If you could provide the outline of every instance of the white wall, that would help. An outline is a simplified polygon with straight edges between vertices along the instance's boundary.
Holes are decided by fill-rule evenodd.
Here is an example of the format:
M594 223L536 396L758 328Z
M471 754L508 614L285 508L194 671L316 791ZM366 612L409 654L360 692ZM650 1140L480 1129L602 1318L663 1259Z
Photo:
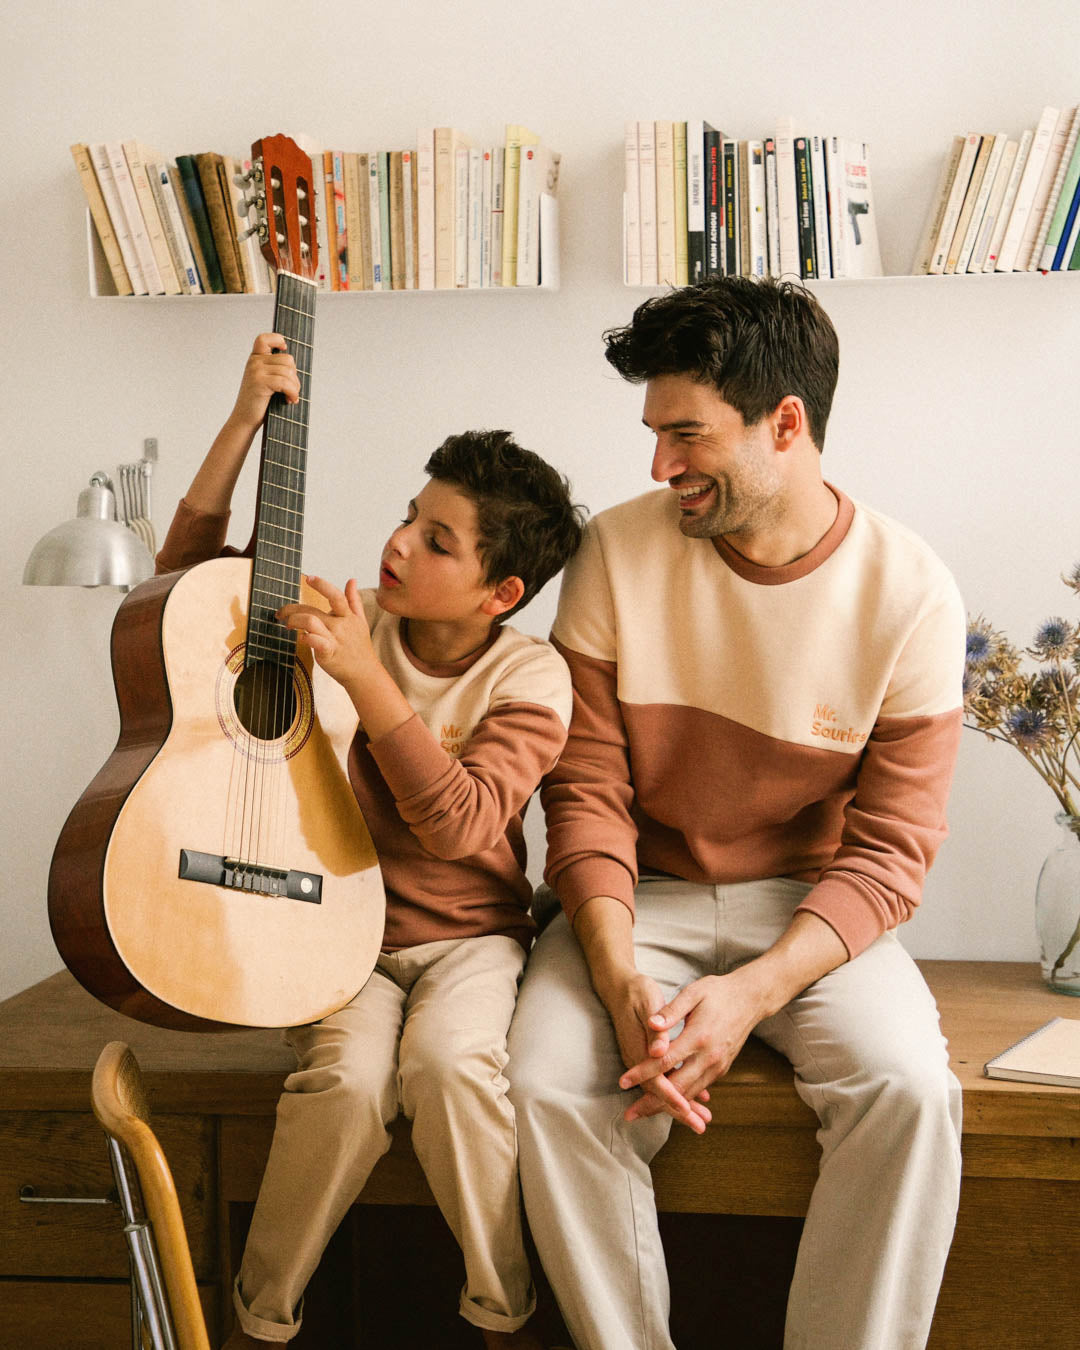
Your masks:
M620 286L621 127L626 118L705 116L738 138L760 134L784 113L817 130L863 135L871 141L886 270L905 271L941 155L954 132L1032 126L1043 105L1075 102L1080 9L1064 0L977 9L954 0L913 0L908 6L660 4L552 1L530 9L478 1L285 5L276 0L150 7L127 0L11 2L3 13L5 165L0 192L6 297L5 450L9 528L3 542L4 688L3 883L0 887L0 997L60 967L45 920L45 884L52 847L66 813L111 750L118 726L106 651L117 594L20 587L22 565L36 538L69 513L90 472L139 457L144 436L160 438L154 509L159 531L228 407L251 335L269 324L272 306L264 297L145 302L88 299L81 196L68 143L135 136L172 154L215 148L236 154L261 134L306 132L328 145L355 148L409 144L419 124L452 123L493 142L507 120L526 122L562 151L563 290L559 293L329 297L320 305L307 559L313 570L370 580L386 528L419 483L423 458L451 429L507 425L566 470L593 510L648 488L649 439L639 425L640 391L622 385L603 363L600 331L627 318L642 294ZM968 602L1025 642L1041 617L1077 607L1056 578L1080 556L1074 411L1080 308L1075 276L823 284L819 293L841 333L841 379L825 456L829 478L921 531L954 569ZM1039 862L1054 838L1052 797L1014 752L966 734L952 801L952 833L929 883L924 910L903 932L916 955L1033 959L1032 895ZM545 633L553 613L553 592L527 610L522 626ZM239 505L237 538L246 537L251 480Z

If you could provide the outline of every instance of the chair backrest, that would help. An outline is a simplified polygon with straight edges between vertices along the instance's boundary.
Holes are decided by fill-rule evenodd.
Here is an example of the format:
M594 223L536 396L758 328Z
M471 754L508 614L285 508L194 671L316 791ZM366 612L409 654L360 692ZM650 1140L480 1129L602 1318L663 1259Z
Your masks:
M164 1346L175 1345L178 1350L211 1350L197 1287L186 1232L171 1171L160 1144L150 1125L150 1113L138 1063L128 1045L118 1041L109 1043L100 1054L93 1075L91 1097L93 1111L109 1140L133 1261L133 1273L138 1270L142 1303L152 1331ZM135 1232L144 1213L153 1236L152 1245L144 1223L142 1234ZM159 1313L166 1326L155 1332L152 1324ZM157 1287L159 1308L155 1311L152 1285ZM142 1269L146 1257L151 1270ZM165 1301L159 1296L163 1284ZM159 1260L160 1273L154 1268Z

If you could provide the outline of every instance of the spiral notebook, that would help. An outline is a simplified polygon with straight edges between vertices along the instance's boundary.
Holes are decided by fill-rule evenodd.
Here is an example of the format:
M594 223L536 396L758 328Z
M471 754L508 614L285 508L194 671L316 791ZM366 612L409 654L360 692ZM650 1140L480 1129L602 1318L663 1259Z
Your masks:
M1048 1022L988 1062L984 1067L985 1075L992 1078L1074 1087L1080 1087L1080 1018L1057 1017Z

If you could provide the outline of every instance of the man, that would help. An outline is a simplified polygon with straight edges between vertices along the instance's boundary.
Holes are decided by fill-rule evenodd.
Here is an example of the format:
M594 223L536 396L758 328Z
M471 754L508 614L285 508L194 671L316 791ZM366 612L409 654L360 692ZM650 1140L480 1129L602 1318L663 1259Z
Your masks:
M724 277L645 301L626 328L606 334L607 358L626 379L645 385L644 422L656 439L652 478L668 486L597 515L565 576L553 638L571 667L576 701L567 749L544 787L549 843L546 879L563 904L532 953L509 1042L526 1208L540 1255L579 1350L670 1350L667 1282L648 1165L675 1120L701 1134L708 1126L708 1086L725 1073L751 1031L791 1060L799 1093L820 1116L822 1156L789 1299L785 1350L903 1350L924 1346L954 1223L959 1184L960 1097L928 989L892 931L918 906L926 872L945 833L945 804L960 733L965 614L951 577L924 542L824 481L819 460L839 365L836 331L813 297L798 285Z

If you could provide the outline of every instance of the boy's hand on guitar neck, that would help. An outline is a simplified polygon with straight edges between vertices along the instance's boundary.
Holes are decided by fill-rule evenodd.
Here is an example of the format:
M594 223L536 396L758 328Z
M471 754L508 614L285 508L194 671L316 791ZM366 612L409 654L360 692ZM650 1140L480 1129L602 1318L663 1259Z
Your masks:
M343 592L322 578L309 576L304 579L328 603L328 609L302 604L285 605L276 615L277 620L297 633L297 639L309 647L320 667L344 688L352 700L369 739L373 740L395 729L413 716L414 711L375 654L357 582L350 578Z
M217 436L186 494L186 500L191 507L212 514L223 515L229 511L233 493L248 451L265 418L271 396L280 392L290 404L298 402L300 395L300 383L293 357L285 349L285 339L277 333L263 333L256 338L247 362L233 409Z
M300 395L300 382L293 356L287 352L285 338L275 333L264 333L257 337L247 361L235 404L229 419L240 430L249 430L252 438L264 421L270 399L276 393L282 394L290 404L298 402Z

